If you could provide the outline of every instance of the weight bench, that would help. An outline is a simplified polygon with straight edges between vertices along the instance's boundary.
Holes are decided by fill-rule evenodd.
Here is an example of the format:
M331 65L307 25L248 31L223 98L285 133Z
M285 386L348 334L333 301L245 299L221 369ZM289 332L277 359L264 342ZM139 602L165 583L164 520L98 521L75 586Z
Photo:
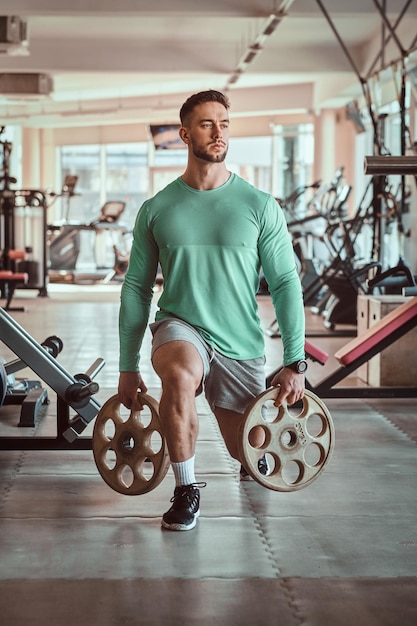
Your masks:
M12 373L14 369L26 366L38 375L56 394L56 434L49 436L10 436L0 437L0 450L52 450L67 449L90 450L92 446L91 437L80 436L87 426L96 416L101 406L93 396L99 389L98 384L92 380L104 365L104 360L98 357L86 372L72 375L58 362L53 353L48 351L38 342L4 310L0 308L0 340L18 357L14 366L12 361L7 367L6 373Z
M3 308L7 311L25 311L25 307L18 307L12 308L11 303L14 293L15 289L20 285L26 284L28 280L28 274L21 272L13 272L10 270L0 270L0 289L2 294L6 299L6 303Z
M398 386L370 387L358 387L336 386L349 375L374 356L395 342L401 337L417 326L417 297L413 297L388 314L371 327L353 339L335 353L335 357L340 364L339 368L314 386L306 376L306 388L321 398L361 398L406 397L417 397L417 376L415 386L402 387ZM306 356L324 365L328 358L327 354L306 340L305 347ZM277 371L277 369L266 378L266 384L268 388Z

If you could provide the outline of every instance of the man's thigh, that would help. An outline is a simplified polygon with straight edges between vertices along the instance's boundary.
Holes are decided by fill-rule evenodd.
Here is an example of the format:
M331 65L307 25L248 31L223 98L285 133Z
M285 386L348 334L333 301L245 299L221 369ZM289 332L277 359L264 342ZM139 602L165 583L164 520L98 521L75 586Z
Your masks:
M201 382L204 374L204 368L202 359L196 347L190 342L179 340L172 340L162 344L153 351L152 358L152 363L156 373L160 377L163 382L169 379L181 381L181 379L189 383L194 392L201 386Z
M153 335L152 348L152 363L157 374L163 379L168 375L177 375L182 374L190 376L195 386L194 390L197 394L201 393L203 386L203 380L210 368L210 356L206 345L197 332L189 325L183 321L173 318L160 321L149 326Z

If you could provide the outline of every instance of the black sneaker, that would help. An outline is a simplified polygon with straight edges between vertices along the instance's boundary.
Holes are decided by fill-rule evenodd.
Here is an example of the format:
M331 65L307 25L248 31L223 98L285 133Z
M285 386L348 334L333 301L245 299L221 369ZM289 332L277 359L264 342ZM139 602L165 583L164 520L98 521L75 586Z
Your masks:
M188 485L175 487L173 499L171 497L172 507L162 516L162 527L171 530L182 531L191 529L195 527L199 514L200 492L200 487L205 487L207 483L195 483Z
M258 468L260 473L265 476L268 474L269 469L266 457L264 454L258 461ZM251 475L247 472L243 465L241 465L240 470L240 480L243 481L249 481L253 480Z

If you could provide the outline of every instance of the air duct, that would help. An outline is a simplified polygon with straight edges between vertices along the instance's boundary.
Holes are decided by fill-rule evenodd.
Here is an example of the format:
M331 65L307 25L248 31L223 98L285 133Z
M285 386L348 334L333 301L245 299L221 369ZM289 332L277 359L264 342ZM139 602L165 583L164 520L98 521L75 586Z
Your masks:
M4 73L0 75L0 97L19 99L41 99L50 95L53 88L53 84L52 79L49 75L40 73Z
M15 16L0 16L0 54L19 55L23 55L28 54L28 48L27 25L26 21L19 17Z

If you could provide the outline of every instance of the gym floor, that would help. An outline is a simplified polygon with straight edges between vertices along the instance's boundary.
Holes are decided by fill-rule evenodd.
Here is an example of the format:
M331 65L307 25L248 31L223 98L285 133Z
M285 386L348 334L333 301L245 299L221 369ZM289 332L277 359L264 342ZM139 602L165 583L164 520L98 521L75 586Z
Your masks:
M229 457L206 401L199 397L200 432L196 452L197 478L208 483L201 493L201 515L195 530L181 533L160 530L160 516L168 508L174 485L172 470L152 492L139 496L124 496L110 489L99 475L91 451L33 451L17 449L0 452L2 492L0 503L1 567L0 600L2 623L13 626L49 625L64 626L192 625L249 626L415 626L417 622L417 537L416 516L417 440L416 399L347 399L325 400L335 423L336 441L332 459L319 479L303 489L289 493L273 491L253 482L239 482L238 465ZM39 343L49 335L58 335L65 345L57 360L73 375L86 370L98 356L107 362L96 378L101 388L96 397L101 404L116 392L118 351L117 326L119 285L83 286L52 284L47 299L27 291L18 292L13 304L25 304L27 311L10 313ZM19 406L2 406L0 413L0 436L26 437L55 434L55 396L48 387L50 402L35 428L18 428ZM325 331L320 318L307 312L307 331L322 329L323 334L311 340L331 355L350 338ZM275 368L281 361L280 340L267 337L267 372ZM152 396L160 397L158 381L145 355L142 370ZM338 365L332 356L326 365L310 364L309 377L314 383ZM269 297L260 297L260 313L265 329L274 319ZM15 357L2 343L1 354L5 361ZM39 378L27 369L15 376ZM149 336L145 338L144 355L149 353ZM83 433L91 437L92 425Z

